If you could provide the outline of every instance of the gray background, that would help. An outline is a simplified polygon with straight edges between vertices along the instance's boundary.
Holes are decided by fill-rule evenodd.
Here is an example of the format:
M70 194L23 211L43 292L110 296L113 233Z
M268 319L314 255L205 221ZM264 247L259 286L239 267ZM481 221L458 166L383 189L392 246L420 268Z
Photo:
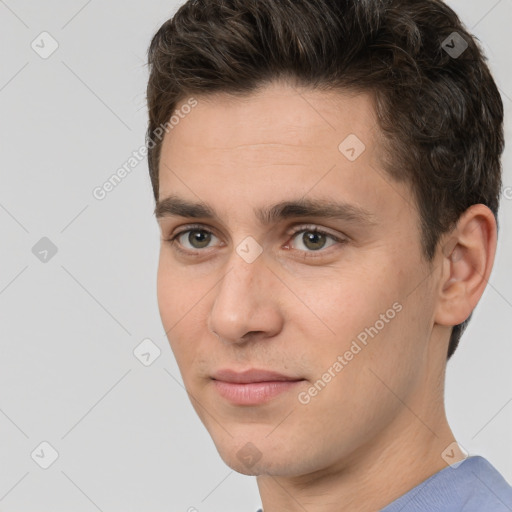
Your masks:
M0 0L0 141L1 147L0 180L0 511L188 511L255 511L259 503L255 479L237 474L224 465L188 401L159 318L156 299L156 272L160 233L152 214L153 198L144 160L102 201L93 198L92 190L101 185L144 144L146 67L145 54L152 34L177 9L177 1L132 2L88 0L33 2L25 0ZM456 355L448 366L446 397L448 417L459 442L472 454L484 454L512 483L512 379L510 369L512 350L508 321L512 314L512 237L512 188L508 188L502 203L498 254L489 285ZM512 70L509 48L512 0L454 0L449 2L483 43L502 93L507 114L507 139L511 142ZM162 353L150 366L143 365L132 352L147 337ZM42 263L31 250L45 236L57 247L57 254ZM32 41L47 52L52 41L38 37L47 30L60 46L45 60L31 48ZM510 146L504 158L504 186L512 187ZM52 455L42 442L49 442L60 455L47 470L39 466Z

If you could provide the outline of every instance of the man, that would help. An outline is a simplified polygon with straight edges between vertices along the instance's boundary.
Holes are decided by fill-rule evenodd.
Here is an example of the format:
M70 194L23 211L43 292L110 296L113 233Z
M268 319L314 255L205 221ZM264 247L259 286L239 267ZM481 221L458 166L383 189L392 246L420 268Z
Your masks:
M445 370L489 278L495 256L503 138L503 104L480 49L452 10L439 0L189 0L158 30L150 45L148 159L162 239L158 273L158 298L161 317L193 406L212 437L222 459L238 472L256 476L264 511L327 511L512 511L512 489L484 457L464 454L447 423L443 399Z

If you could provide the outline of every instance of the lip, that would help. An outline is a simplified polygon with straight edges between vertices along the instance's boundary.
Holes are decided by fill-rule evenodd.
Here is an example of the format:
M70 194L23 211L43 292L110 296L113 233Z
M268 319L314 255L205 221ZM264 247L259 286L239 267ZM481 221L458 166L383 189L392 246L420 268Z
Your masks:
M304 380L298 377L289 376L273 371L261 369L250 369L239 372L229 369L223 369L214 373L212 377L214 380L232 383L244 384L251 383L293 381Z
M241 372L226 369L216 372L212 377L212 383L217 392L224 398L233 404L238 405L259 405L265 403L278 396L293 389L300 383L304 381L304 379L286 375L273 371L257 369L252 369Z

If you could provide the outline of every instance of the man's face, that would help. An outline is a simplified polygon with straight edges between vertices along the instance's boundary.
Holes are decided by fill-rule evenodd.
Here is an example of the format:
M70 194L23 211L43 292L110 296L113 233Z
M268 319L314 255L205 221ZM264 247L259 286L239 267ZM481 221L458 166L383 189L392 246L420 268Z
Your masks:
M191 203L204 202L217 217L182 212L183 216L165 215L159 219L163 239L169 239L180 233L173 244L162 240L158 273L158 301L162 321L193 405L211 435L225 463L245 474L299 475L319 470L356 455L383 436L390 436L397 424L418 421L403 405L426 402L427 347L432 332L435 303L435 277L421 255L418 215L408 186L394 182L383 170L375 114L369 96L335 92L314 92L276 83L244 99L222 94L208 98L197 97L198 104L165 137L160 161L160 202L171 196ZM255 213L282 203L302 201L307 207L317 200L342 205L336 218L288 207L269 219ZM247 370L264 370L282 375L274 376Z

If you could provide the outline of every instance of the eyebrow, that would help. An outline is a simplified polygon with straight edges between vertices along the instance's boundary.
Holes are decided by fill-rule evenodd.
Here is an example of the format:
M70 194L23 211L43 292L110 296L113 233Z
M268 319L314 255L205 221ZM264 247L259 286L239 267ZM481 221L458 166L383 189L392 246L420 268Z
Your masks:
M347 203L323 199L303 199L283 201L273 205L254 210L254 214L262 225L270 225L278 221L293 218L300 218L311 217L343 220L348 222L370 226L376 224L375 216L359 206ZM219 216L213 208L203 202L192 202L174 195L172 195L157 202L154 212L157 220L167 217L180 217L198 219L208 219L220 221Z

